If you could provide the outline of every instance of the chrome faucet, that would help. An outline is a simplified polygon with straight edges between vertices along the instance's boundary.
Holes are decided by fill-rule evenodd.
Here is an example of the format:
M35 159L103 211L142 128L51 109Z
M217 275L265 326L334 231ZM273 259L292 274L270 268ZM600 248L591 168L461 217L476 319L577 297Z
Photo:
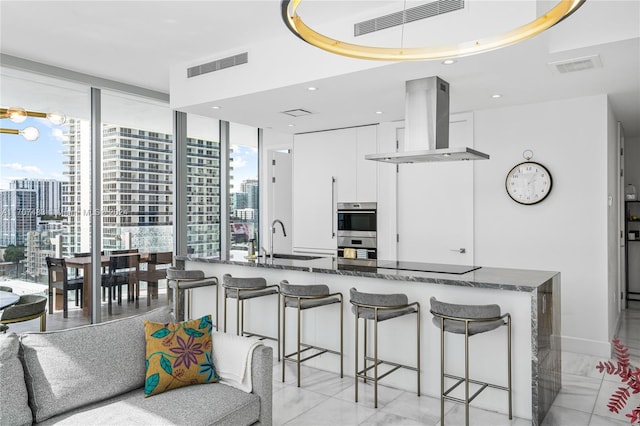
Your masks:
M271 234L270 247L270 257L272 261L273 259L273 238L276 231L276 229L275 225L278 223L281 225L283 236L286 237L286 233L284 225L282 221L278 219L275 219L272 223L271 228L272 236Z

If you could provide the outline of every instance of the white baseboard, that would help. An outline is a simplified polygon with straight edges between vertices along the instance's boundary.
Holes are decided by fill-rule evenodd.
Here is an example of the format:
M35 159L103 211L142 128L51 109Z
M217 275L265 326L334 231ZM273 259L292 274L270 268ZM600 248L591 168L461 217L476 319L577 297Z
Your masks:
M612 352L611 342L605 341L599 341L587 339L575 338L576 337L562 336L562 351L566 351L600 357L609 358Z

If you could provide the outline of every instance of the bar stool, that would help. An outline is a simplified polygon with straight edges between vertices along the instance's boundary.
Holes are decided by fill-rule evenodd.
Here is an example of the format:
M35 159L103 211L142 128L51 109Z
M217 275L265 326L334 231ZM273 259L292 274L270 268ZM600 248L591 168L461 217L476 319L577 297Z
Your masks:
M260 277L250 278L239 278L233 277L229 274L224 274L222 285L224 289L224 332L227 332L227 298L236 298L236 334L249 337L254 336L259 337L261 340L268 339L277 341L278 361L280 361L280 309L279 296L277 300L277 338L272 337L250 332L244 330L244 300L271 295L279 295L279 285L267 285L265 279Z
M451 400L465 404L465 415L466 425L469 426L469 403L481 392L488 387L508 391L508 401L509 419L512 419L511 355L511 317L509 313L501 314L499 306L494 304L488 305L464 305L452 304L438 301L435 297L431 297L431 312L434 317L432 321L440 329L441 341L441 425L444 426L444 400ZM497 329L503 325L507 326L508 331L507 342L507 351L508 359L507 364L508 386L503 386L469 379L469 337L478 334ZM465 378L445 373L445 367L444 338L445 332L465 335ZM465 386L465 398L461 399L448 395L463 382ZM480 389L469 397L469 383L480 385ZM445 391L445 377L457 380L455 384Z
M217 277L205 277L203 271L197 270L181 270L174 267L169 267L166 272L168 292L175 290L175 294L173 295L174 309L177 321L182 321L191 318L191 289L207 286L216 286L216 301L215 305L216 327L217 332L219 329L219 305L218 282ZM168 294L169 301L171 299ZM185 310L185 303L186 305L186 313Z
M367 379L374 381L374 407L378 408L378 381L400 368L406 369L417 372L417 395L420 397L420 306L418 302L409 303L406 294L374 294L358 292L355 288L350 288L350 301L355 318L355 402L358 402L358 378L362 378L365 383ZM384 321L413 313L417 313L417 328L416 332L417 344L417 363L416 367L396 363L379 359L378 354L378 323ZM364 319L364 354L363 359L364 369L358 370L358 346L359 318ZM367 356L367 320L372 320L374 324L374 357ZM387 364L395 367L381 375L378 374L378 365ZM374 368L374 377L367 376L367 371ZM367 367L367 361L373 361L373 365Z
M283 304L282 313L282 347L283 361L292 361L297 363L297 386L300 387L301 381L300 364L305 361L328 352L333 354L340 355L340 377L343 378L343 297L341 293L330 293L329 287L323 284L317 285L294 285L283 279L280 284L280 293L282 297ZM340 352L321 347L307 344L301 342L301 311L304 310L325 306L340 303ZM286 307L297 308L297 350L289 354L286 354L285 340L286 336ZM320 351L301 360L301 353L308 350L317 350ZM285 366L286 362L282 363L282 381L285 382ZM296 359L289 359L295 355ZM304 345L304 349L300 348Z

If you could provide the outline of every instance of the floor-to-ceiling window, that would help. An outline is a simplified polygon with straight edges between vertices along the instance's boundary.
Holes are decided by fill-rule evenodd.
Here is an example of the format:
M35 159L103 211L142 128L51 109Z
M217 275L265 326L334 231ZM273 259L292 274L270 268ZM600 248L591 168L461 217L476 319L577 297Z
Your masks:
M2 214L0 221L0 277L45 283L47 278L46 256L60 257L73 254L82 233L89 231L89 193L81 194L81 182L86 181L87 189L89 184L90 148L89 138L83 138L84 133L88 134L90 113L90 88L85 85L17 70L0 68L0 107L7 110L0 121L0 126L7 131L18 130L23 134L0 133L0 206ZM37 117L40 113L49 114L48 118ZM86 228L81 227L86 221Z
M187 221L187 253L202 256L220 256L220 177L220 152L219 121L211 118L187 114L187 147L186 152L187 168L186 172L187 186L187 194L176 194L180 197L186 197Z
M20 124L3 117L0 128L21 130L32 126L39 130L39 137L35 142L11 131L0 134L0 199L2 210L0 237L0 280L18 279L27 293L35 290L28 285L41 285L36 289L46 295L47 268L45 260L47 256L72 258L79 253L95 252L92 241L92 222L99 221L101 244L99 250L107 254L115 250L136 249L140 252L171 251L174 243L174 202L183 199L187 206L186 223L187 253L208 256L221 256L221 239L229 237L232 250L246 255L251 239L258 251L258 156L257 129L230 123L227 141L221 141L221 125L215 119L188 114L185 150L177 150L175 146L173 114L167 101L119 90L101 88L99 108L92 111L91 84L70 82L66 79L42 75L3 67L1 73L0 109L20 107L28 111L51 113L51 119L28 117ZM228 215L222 210L221 185L225 178L221 170L221 143L228 143L230 176L229 185ZM91 118L100 118L100 172L94 177ZM174 156L181 151L186 165L186 189L174 194L176 174ZM69 326L89 322L91 317L80 305L69 303L70 310L77 314ZM99 181L101 194L99 209L91 200ZM116 315L135 314L123 303ZM232 224L229 229L221 230L221 222ZM28 131L22 133L30 139L34 136ZM60 124L59 115L64 115L65 121ZM108 320L110 316L103 314L101 320ZM223 212L229 221L221 221Z
M174 151L172 135L172 113L167 103L102 89L102 206L101 213L103 250L137 249L141 252L163 252L172 250L173 178L173 159Z
M229 210L230 218L230 256L248 256L252 245L257 255L261 245L258 226L259 221L258 140L258 129L240 124L230 123L229 135L230 145L230 206Z

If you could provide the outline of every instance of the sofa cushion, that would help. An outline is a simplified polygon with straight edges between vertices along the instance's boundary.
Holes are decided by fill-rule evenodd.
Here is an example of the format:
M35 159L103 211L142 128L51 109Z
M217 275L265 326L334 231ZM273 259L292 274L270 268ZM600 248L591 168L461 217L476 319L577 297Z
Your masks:
M28 404L28 394L24 379L24 373L22 365L18 357L19 347L19 340L15 333L0 334L0 425L30 425L32 422L32 414Z
M146 369L145 392L146 397L158 394L173 389L194 384L213 383L220 381L212 358L212 324L211 315L206 315L199 319L174 323L158 323L144 320L146 347Z
M89 406L78 408L45 421L42 425L101 425L192 425L250 425L259 420L261 402L257 395L244 392L223 384L207 384L203 385L183 387L148 398L144 398L144 392L141 388Z
M39 333L25 333L20 337L21 345L20 352L24 369L30 405L36 422L40 422L57 414L94 402L106 399L143 386L145 378L145 358L146 350L143 321L170 322L172 318L170 307L163 307L140 315L107 322L64 330Z

